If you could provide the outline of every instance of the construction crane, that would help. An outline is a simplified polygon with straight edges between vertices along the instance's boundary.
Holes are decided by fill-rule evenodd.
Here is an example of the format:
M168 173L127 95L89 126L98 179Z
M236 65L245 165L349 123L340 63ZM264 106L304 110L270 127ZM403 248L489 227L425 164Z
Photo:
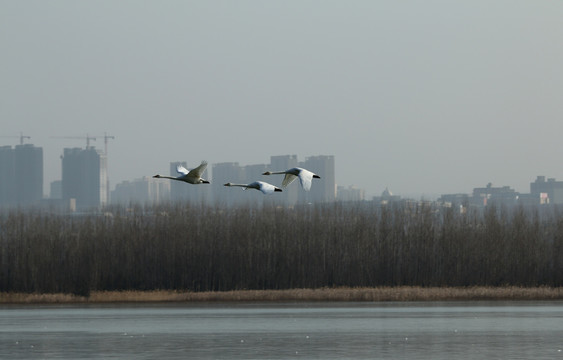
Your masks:
M31 137L29 136L24 136L22 131L21 131L19 136L0 136L0 137L7 138L7 137L14 138L19 137L20 141L20 145L23 145L24 141L24 139L31 139Z
M56 138L75 139L86 139L86 148L88 149L90 146L90 140L96 140L96 137L89 136L88 134L85 136L52 136L52 138Z
M108 152L107 150L108 140L109 139L116 139L114 138L116 137L112 136L106 134L108 133L104 132L104 137L105 153L106 157Z

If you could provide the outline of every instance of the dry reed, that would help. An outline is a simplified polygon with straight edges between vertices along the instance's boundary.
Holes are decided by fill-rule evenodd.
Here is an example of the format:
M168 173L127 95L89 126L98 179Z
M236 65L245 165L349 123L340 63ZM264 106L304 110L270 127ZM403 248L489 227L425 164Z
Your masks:
M162 290L148 291L94 291L87 297L68 294L35 294L13 293L0 293L0 304L77 303L144 303L167 302L187 303L192 302L323 302L372 302L439 301L520 300L563 300L563 288L541 287L530 288L520 287L432 287L428 288L412 286L400 286L402 287L348 288L290 289L286 290L247 290L208 292L186 292Z
M189 301L200 298L246 300L317 300L358 301L516 297L528 297L530 290L563 287L563 212L558 207L526 208L496 208L491 205L482 211L474 209L463 214L450 208L406 204L380 207L370 204L351 204L331 203L290 209L265 206L261 209L250 207L229 208L183 205L140 208L129 211L118 208L109 210L104 216L0 211L0 294L73 294L75 301L144 301ZM66 295L13 295L27 301L67 301ZM480 289L499 289L497 293Z

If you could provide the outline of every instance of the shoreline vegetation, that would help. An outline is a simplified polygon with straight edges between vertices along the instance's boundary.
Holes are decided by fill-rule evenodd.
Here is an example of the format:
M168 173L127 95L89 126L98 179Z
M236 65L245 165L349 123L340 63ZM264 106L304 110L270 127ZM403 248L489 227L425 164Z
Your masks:
M190 303L213 302L406 302L417 301L421 302L438 301L519 301L563 300L563 287L535 287L531 288L510 286L504 287L432 287L428 288L413 286L401 286L399 287L360 288L329 288L307 289L267 290L245 290L200 292L165 290L141 291L92 291L89 296L59 293L49 294L29 293L0 293L0 305L17 304L99 304L122 303Z
M219 301L377 301L531 299L563 299L563 208L555 205L537 207L488 205L484 208L445 207L424 203L379 205L358 202L303 205L290 208L273 205L229 207L186 204L123 208L109 208L99 213L73 214L38 211L0 211L0 302L24 302Z

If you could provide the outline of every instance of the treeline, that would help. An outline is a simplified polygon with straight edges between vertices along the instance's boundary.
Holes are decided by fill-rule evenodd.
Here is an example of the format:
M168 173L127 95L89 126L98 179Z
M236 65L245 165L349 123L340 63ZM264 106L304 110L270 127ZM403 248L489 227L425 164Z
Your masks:
M294 288L403 286L563 286L563 214L557 207L539 208L510 208L490 206L483 210L474 210L461 214L457 208L438 208L428 205L393 205L381 207L362 204L331 203L290 209L271 206L230 208L178 204L158 207L113 208L102 214L80 216L28 211L6 211L0 214L0 292L72 293L86 296L93 290L142 290L169 289L199 291L219 291L249 289L287 289Z

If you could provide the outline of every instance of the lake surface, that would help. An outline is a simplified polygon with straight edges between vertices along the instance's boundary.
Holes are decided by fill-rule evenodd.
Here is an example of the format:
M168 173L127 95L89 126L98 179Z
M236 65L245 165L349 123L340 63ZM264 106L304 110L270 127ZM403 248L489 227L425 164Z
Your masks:
M261 303L102 305L20 305L0 306L0 359L286 359L290 358L319 359L563 359L563 302L412 302L404 303Z

